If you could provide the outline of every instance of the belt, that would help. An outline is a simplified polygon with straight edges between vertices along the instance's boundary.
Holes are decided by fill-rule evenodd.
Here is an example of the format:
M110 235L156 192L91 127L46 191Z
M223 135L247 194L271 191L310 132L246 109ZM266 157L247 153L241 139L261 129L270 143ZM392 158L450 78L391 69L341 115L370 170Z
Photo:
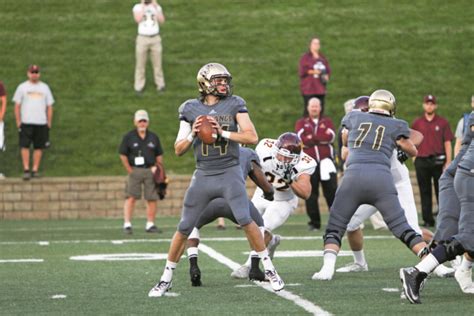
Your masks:
M153 166L147 165L144 165L140 166L133 166L133 168L137 168L148 169L152 167Z
M150 37L155 37L160 35L159 32L158 34L150 35L146 35L138 34L139 36Z

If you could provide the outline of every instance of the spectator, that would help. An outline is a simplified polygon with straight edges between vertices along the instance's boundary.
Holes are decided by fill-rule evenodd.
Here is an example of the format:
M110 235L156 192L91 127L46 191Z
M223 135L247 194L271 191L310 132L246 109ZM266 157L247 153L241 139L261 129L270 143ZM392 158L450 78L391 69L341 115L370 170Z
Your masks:
M453 135L448 122L446 119L436 114L437 106L436 97L432 95L426 95L423 100L423 104L424 114L413 122L412 129L416 130L422 133L424 137L418 148L418 153L414 162L421 199L423 224L424 227L434 226L435 222L432 211L432 180L434 185L436 198L438 201L438 181L444 169L450 164L452 157L452 145Z
M163 151L159 138L156 134L148 130L149 122L149 118L148 113L144 110L137 110L134 116L134 123L136 128L125 135L120 146L119 151L121 161L127 172L128 176L125 190L126 198L124 206L124 224L123 228L125 233L132 234L132 227L131 220L136 200L141 198L143 184L144 197L147 202L147 221L145 229L147 233L160 233L161 231L154 223L156 214L157 202L159 197L155 187L154 173L156 170L156 165L163 163L162 155Z
M455 135L456 139L454 149L454 157L456 157L457 156L459 152L461 147L461 143L463 136L464 132L467 128L467 126L469 122L469 118L470 112L468 112L463 114L463 117L459 120L455 131ZM471 98L471 107L474 112L474 95L472 95Z
M6 111L7 100L5 88L2 81L0 81L0 152L5 150L5 146L4 127L4 118ZM5 177L3 173L0 173L0 180L3 180Z
M13 101L15 104L15 110L16 124L19 130L19 142L24 172L23 175L23 180L27 180L39 177L39 169L44 149L48 148L50 144L49 139L49 132L52 126L53 110L54 98L48 85L40 80L40 67L37 65L30 65L28 69L27 75L29 79L18 86L13 97ZM33 143L33 165L30 173L30 147Z
M329 209L333 202L337 186L337 172L334 163L334 149L332 145L336 137L333 123L330 118L326 117L321 114L322 109L320 100L315 97L309 100L307 108L308 116L301 118L296 122L295 127L296 132L303 142L304 146L304 152L317 161L317 166L315 171L311 176L311 181L312 191L310 196L306 201L306 210L310 220L308 223L310 231L321 229L321 222L318 202L319 192L319 183L321 183L323 192Z
M136 4L133 8L133 15L135 20L138 25L138 34L136 40L136 56L135 79L134 88L138 96L142 95L145 84L145 72L148 52L150 57L153 67L154 79L158 92L162 92L165 88L165 84L162 66L162 42L160 34L160 25L166 21L161 6L154 0L141 0L141 3Z
M324 108L326 91L326 87L331 71L328 61L320 52L320 39L314 36L309 43L309 51L304 54L300 59L299 64L300 90L304 100L304 111L303 116L308 116L307 107L308 102L311 98L316 97L321 101L321 113L324 113Z

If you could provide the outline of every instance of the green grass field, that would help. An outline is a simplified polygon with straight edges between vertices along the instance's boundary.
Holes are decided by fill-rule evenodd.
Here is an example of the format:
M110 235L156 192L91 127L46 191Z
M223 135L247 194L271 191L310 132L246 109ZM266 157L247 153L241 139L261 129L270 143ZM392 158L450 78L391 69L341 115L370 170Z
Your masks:
M317 33L322 39L323 51L331 63L333 74L328 90L326 113L338 123L343 114L342 104L345 100L382 88L390 89L398 99L399 117L411 121L420 113L422 96L427 93L437 94L440 105L439 114L449 117L452 129L462 113L469 110L468 97L473 93L472 84L474 78L472 4L469 0L380 1L354 0L335 1L323 0L269 1L161 0L167 20L163 27L164 63L167 91L160 96L155 93L150 80L144 98L137 98L133 93L134 47L136 27L131 14L132 5L138 1L88 0L79 1L67 0L3 0L0 15L0 80L5 81L10 100L17 85L25 79L27 64L38 63L43 67L43 80L50 84L57 101L52 136L52 147L45 156L43 167L45 176L117 175L125 173L118 159L117 148L122 136L132 127L132 114L139 108L146 108L151 114L151 129L159 133L165 147L165 162L171 173L190 174L194 165L192 154L176 160L172 149L178 126L177 110L182 101L196 96L195 75L200 66L210 61L224 62L234 75L235 93L245 98L260 137L274 137L293 128L295 121L302 112L302 100L299 93L297 72L298 60L307 47L309 37ZM10 101L6 118L8 151L0 156L0 171L9 176L18 176L21 172L16 129L14 123L13 106Z
M175 228L178 218L160 218L158 222L165 232L158 235L150 235L141 230L141 219L135 220L135 233L131 236L122 235L120 220L46 221L0 222L0 310L2 315L80 315L129 314L187 315L268 314L278 315L293 314L304 315L309 313L295 303L244 280L235 280L230 278L231 269L201 250L199 260L203 276L203 286L199 288L190 286L187 259L183 259L176 270L172 292L174 296L154 299L147 296L148 291L160 277L165 260L121 261L72 261L70 257L97 254L166 253L169 245L168 241ZM350 274L337 274L331 282L317 282L311 280L312 274L321 267L322 257L288 258L278 257L278 251L322 250L321 232L309 233L306 229L306 215L294 215L284 226L277 230L283 237L274 262L287 285L286 290L329 313L337 315L469 315L474 307L473 298L462 293L454 279L430 278L423 292L423 304L414 306L399 298L400 283L398 276L398 268L415 264L417 260L400 242L394 239L386 231L373 231L368 224L365 233L368 238L365 243L370 272ZM229 223L227 231L217 231L213 225L202 229L203 244L237 263L242 263L246 257L243 252L248 251L248 244L243 238L243 232L235 229ZM1 261L12 259L44 259L43 263L5 263ZM343 256L337 261L337 268L351 261L351 257ZM224 241L218 237L240 237L240 239ZM62 294L65 298L52 298ZM342 250L348 250L346 242Z

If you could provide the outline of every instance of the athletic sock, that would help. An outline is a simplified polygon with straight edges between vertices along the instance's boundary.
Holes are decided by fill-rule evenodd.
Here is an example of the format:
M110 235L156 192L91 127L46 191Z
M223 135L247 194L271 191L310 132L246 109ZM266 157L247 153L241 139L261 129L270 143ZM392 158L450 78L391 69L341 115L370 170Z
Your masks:
M161 278L160 280L162 281L169 282L172 280L173 272L177 265L177 263L176 262L172 262L168 260L167 259L166 265Z
M195 258L197 262L198 252L198 248L196 247L189 247L187 250L188 259L191 261L191 259Z
M462 270L467 271L471 270L472 268L473 263L464 256L463 255L462 261L459 268Z
M321 269L325 269L329 268L332 270L334 270L336 261L337 259L337 252L334 250L330 249L326 249L325 251L324 249L323 264L323 268Z
M262 262L265 271L269 270L274 272L275 268L268 254L267 248L262 251L257 253Z
M431 252L430 254L426 256L423 260L418 263L415 267L416 268L420 271L428 274L429 273L430 273L440 264L436 258Z
M353 255L355 263L360 264L358 265L362 266L366 265L366 261L364 251L362 250L358 251L353 251Z

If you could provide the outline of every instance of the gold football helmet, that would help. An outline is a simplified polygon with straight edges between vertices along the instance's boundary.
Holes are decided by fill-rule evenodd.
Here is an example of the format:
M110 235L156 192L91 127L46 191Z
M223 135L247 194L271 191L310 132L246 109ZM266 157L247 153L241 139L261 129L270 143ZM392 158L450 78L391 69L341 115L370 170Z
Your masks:
M201 68L198 72L197 77L197 82L199 91L202 95L206 95L210 94L221 97L226 97L232 95L232 89L231 81L232 77L229 71L222 64L216 63L208 63ZM226 92L224 93L219 92L217 88L218 85L215 81L216 78L227 78L226 88Z
M380 113L385 114L390 116L394 116L396 108L396 101L394 95L390 91L381 89L375 91L370 95L368 103L369 111L370 112Z

